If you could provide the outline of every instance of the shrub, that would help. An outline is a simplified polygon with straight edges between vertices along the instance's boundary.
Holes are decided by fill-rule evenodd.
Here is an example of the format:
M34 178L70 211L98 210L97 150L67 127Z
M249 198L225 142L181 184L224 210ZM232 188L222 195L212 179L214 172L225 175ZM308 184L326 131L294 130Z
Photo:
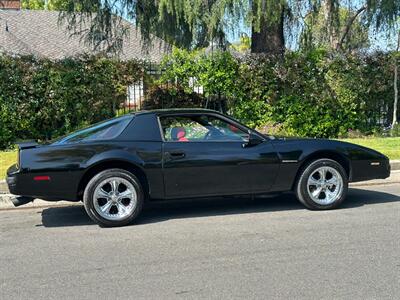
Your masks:
M142 108L146 109L181 107L210 107L225 110L248 125L281 134L317 137L332 137L358 135L384 134L399 135L397 126L389 132L383 132L381 128L388 126L393 112L393 61L390 54L377 53L365 55L332 55L320 49L305 53L288 52L282 57L259 55L249 55L243 58L236 58L226 52L207 54L203 51L175 50L164 58L161 64L162 74L158 79L145 76L143 64L137 61L124 62L98 57L81 57L54 61L29 57L18 57L0 56L0 148L9 147L17 139L38 139L47 140L83 126L121 113L128 86L144 76L147 90ZM202 93L195 93L201 85Z
M203 107L205 100L202 96L194 92L186 92L183 87L174 85L164 86L160 85L151 87L147 94L146 98L141 107L146 110L154 109L169 108L194 108Z
M267 56L249 56L240 62L239 75L236 79L236 95L235 104L232 108L233 114L251 126L258 127L268 122L280 124L285 132L291 135L318 137L336 137L340 135L346 135L350 129L359 131L364 134L370 134L382 126L382 122L392 109L393 87L391 66L388 55L378 54L366 56L331 56L323 51L315 51L308 53L287 53L283 59Z
M22 57L12 57L2 55L0 59L0 149L7 148L18 139L31 139L48 140L86 125L114 116L117 109L122 106L126 98L126 90L128 85L138 80L143 74L143 68L140 62L132 61L123 63L119 61L105 58L84 56L77 58L70 58L57 61L35 58L30 56Z
M267 135L286 136L291 136L289 135L291 134L284 130L283 124L271 122L272 121L269 121L262 126L257 127L257 130L262 133Z
M198 56L201 52L195 51L191 52L187 50L182 50L174 48L171 54L164 57L161 63L160 67L163 71L161 76L157 84L169 84L171 83L177 85L187 93L190 93L194 90L191 86L191 79L197 77L198 73L199 66L198 61Z

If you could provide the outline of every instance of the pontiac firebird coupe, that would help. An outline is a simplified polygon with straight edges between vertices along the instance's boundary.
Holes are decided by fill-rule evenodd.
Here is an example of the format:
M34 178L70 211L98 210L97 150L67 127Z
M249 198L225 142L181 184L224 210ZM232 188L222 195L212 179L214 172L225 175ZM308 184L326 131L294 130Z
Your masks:
M176 109L169 110L141 111L106 121L76 132L48 145L39 145L35 143L20 143L18 163L9 168L7 175L7 183L12 194L18 195L13 200L15 205L25 204L33 199L83 201L87 214L96 222L103 226L121 226L132 222L139 214L145 201L229 195L249 195L293 191L300 202L310 209L324 210L338 207L345 198L349 182L389 177L390 165L387 157L371 149L339 141L319 139L294 139L266 136L216 111L200 109Z

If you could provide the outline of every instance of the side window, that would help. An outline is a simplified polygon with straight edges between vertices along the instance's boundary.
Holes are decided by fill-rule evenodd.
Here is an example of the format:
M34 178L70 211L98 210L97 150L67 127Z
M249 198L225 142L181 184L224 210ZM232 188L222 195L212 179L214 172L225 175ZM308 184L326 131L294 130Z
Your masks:
M80 130L65 137L55 142L55 144L65 144L85 141L104 140L112 139L118 136L125 129L128 124L132 119L132 117L128 116L121 117L99 123L87 128Z
M184 116L162 117L160 119L165 141L178 141L182 142L199 141L244 141L248 139L248 134L235 126L221 119L212 116L204 115L195 115L191 116Z
M208 129L200 124L190 117L161 117L161 123L165 141L189 141L204 140L204 139L208 132Z
M206 119L209 124L223 134L224 138L224 139L235 140L239 140L244 141L248 139L248 133L243 131L234 125L226 122L223 120L215 117L209 116L205 116Z

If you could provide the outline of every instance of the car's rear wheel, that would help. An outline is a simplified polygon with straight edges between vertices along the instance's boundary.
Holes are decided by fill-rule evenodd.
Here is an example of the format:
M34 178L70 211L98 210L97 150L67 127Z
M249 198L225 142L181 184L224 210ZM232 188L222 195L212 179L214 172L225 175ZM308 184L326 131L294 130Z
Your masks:
M122 226L131 223L139 214L142 208L144 197L142 188L140 182L136 176L127 171L120 169L109 169L101 172L92 178L87 185L84 194L83 200L86 211L92 220L96 222L100 225L109 227L114 226Z
M300 175L295 188L296 195L299 201L307 207L307 208L315 210L323 210L337 208L343 201L346 197L348 188L348 177L343 167L336 161L329 159L319 159L311 162L300 171Z

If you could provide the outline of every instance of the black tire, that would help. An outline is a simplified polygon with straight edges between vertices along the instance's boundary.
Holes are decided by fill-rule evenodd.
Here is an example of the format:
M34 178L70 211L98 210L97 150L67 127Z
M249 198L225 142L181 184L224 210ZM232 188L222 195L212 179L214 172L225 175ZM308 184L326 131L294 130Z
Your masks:
M309 163L300 170L299 176L295 186L295 192L298 199L303 205L309 209L314 210L325 210L337 208L344 200L346 198L348 189L348 178L347 174L342 165L335 161L330 159L317 159ZM337 196L333 198L332 203L325 204L317 203L311 196L309 192L309 188L308 181L310 177L322 167L327 167L336 170L338 174L340 174L342 181L342 185L338 188L338 192Z
M125 170L121 169L108 169L99 173L92 178L87 185L84 192L83 201L85 209L90 218L101 226L108 227L112 227L123 226L132 223L137 217L140 213L142 209L144 201L144 195L142 187L137 177L133 174ZM104 217L96 211L95 205L94 201L98 201L94 196L94 194L99 185L105 181L110 178L120 178L121 180L125 180L131 184L135 190L136 194L136 205L132 205L132 210L127 215L120 219L116 220L111 220Z

